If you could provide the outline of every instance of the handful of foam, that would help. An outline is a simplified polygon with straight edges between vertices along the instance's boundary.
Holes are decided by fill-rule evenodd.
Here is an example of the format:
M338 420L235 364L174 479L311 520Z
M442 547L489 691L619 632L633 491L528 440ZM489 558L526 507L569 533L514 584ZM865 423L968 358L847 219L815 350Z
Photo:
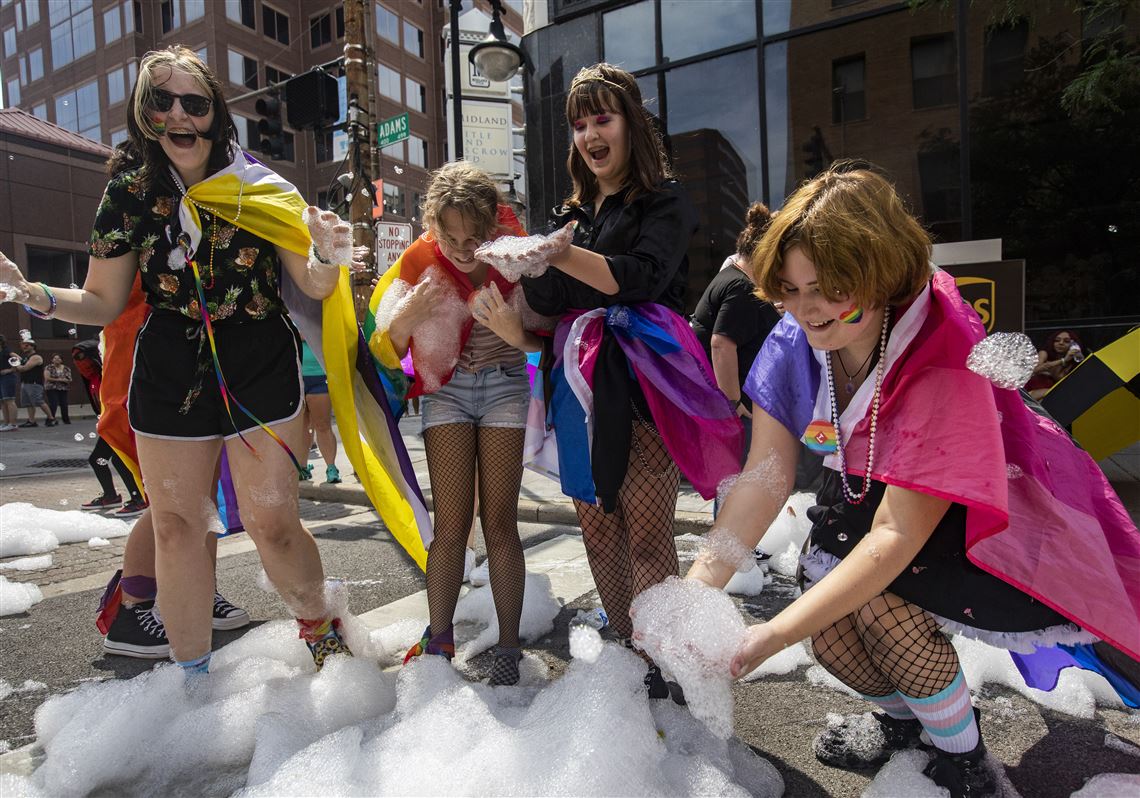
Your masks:
M732 600L723 592L693 580L671 577L636 596L631 606L635 644L650 655L656 663L683 687L689 710L717 736L725 740L733 734L733 699L731 689L730 663L744 640L745 624Z
M551 235L533 235L524 237L510 236L503 236L480 246L475 253L477 259L491 265L508 280L516 283L522 276L533 277L541 276L549 266L549 258L565 249L570 245L577 222L573 221Z

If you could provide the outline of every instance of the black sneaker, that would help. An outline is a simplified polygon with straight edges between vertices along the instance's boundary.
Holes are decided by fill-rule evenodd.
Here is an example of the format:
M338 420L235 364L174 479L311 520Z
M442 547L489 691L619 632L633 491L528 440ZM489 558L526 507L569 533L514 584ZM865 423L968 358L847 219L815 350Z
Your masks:
M243 627L250 623L250 617L247 611L230 603L219 593L215 592L212 617L212 629L217 630L231 630Z
M522 656L521 648L513 648L497 647L494 656L488 682L489 686L512 686L517 684L520 678L519 666Z
M89 502L80 505L80 510L97 512L121 507L123 503L121 497L117 494L113 496L101 496L96 498Z
M120 509L113 513L113 517L122 519L140 516L150 506L147 500L141 499L132 499L124 504Z
M994 773L985 760L986 749L980 739L978 744L973 751L961 754L951 754L937 749L935 756L923 771L924 775L931 779L935 784L948 790L952 798L980 798L997 795L997 781Z
M849 770L859 770L875 768L883 764L897 751L924 746L921 740L922 724L916 719L896 719L884 713L876 712L843 716L838 720L829 721L828 727L813 740L813 750L819 762L834 767Z
M153 600L129 606L124 605L120 608L103 641L103 650L109 654L142 659L164 659L170 655L170 646L167 639L163 622Z

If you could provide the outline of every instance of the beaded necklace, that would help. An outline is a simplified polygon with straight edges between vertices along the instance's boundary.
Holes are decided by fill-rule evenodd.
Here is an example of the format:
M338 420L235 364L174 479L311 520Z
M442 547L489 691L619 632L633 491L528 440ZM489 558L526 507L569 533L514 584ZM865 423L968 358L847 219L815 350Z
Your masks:
M869 493L874 456L874 446L882 383L885 370L886 359L885 354L888 335L890 309L888 305L884 310L883 323L878 351L879 358L876 370L876 378L871 409L867 456L862 489L857 495L847 482L846 462L837 401L830 357L825 358L828 387L831 407L832 423L835 429L842 492L848 503L855 505L861 504Z
M209 258L207 280L204 284L205 290L212 290L215 284L214 265L215 254L218 241L218 234L219 220L225 220L236 227L241 216L245 182L239 179L239 191L237 201L237 211L235 217L231 220L221 214L215 209L200 202L189 196L186 188L174 169L170 171L176 185L183 198L201 211L209 213L212 217L210 240L210 254Z

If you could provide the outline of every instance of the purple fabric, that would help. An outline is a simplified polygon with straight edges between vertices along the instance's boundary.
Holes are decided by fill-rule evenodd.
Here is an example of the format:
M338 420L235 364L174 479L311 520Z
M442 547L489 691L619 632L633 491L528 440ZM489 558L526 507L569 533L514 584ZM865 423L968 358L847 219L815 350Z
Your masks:
M147 600L154 599L157 594L157 582L153 577L141 576L131 576L120 579L120 587L125 594L133 597Z
M790 315L785 315L768 336L745 381L743 389L756 405L781 424L798 440L811 422L815 399L820 384L820 375L810 354L806 335Z

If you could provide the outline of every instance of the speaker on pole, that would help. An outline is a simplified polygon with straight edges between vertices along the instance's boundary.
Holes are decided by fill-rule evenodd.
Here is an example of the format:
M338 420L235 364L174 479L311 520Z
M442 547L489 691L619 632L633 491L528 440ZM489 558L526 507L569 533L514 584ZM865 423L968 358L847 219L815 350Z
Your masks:
M289 79L285 84L287 117L290 127L297 130L325 127L336 123L339 116L339 95L337 79L325 72L314 70Z

